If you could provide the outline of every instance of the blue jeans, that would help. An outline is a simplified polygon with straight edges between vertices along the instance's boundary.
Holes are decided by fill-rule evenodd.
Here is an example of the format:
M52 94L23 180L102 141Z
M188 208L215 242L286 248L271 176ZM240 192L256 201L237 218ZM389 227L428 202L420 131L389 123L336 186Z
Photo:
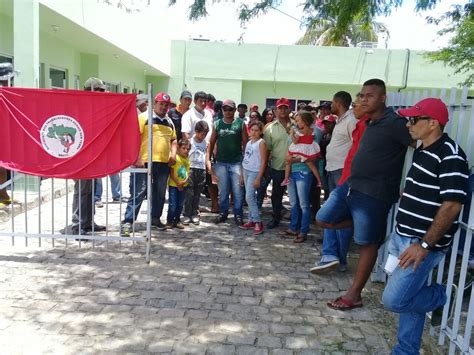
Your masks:
M130 176L129 187L129 191L130 197L127 203L124 219L123 223L131 223L137 218L141 205L143 201L146 197L147 191L147 173L131 173Z
M243 195L242 188L240 184L241 168L241 163L232 163L216 162L213 168L218 179L219 199L219 213L222 215L227 216L229 211L229 198L230 190L232 189L234 205L233 208L234 217L243 217Z
M169 186L168 207L167 222L172 223L179 222L181 213L183 208L184 201L185 195L185 190L180 191L177 187Z
M347 265L347 255L353 233L353 227L337 229L324 229L323 236L324 236L323 241L321 262L329 262L337 260L342 265Z
M340 179L342 175L343 169L336 169L338 170L331 171L327 171L327 180L329 192L331 192L338 186L338 182Z
M290 229L295 232L299 232L305 235L309 232L309 228L311 220L310 191L313 177L312 172L300 171L291 173L288 188L291 210L291 214Z
M169 167L167 163L154 162L152 165L152 207L151 212L152 218L160 219L165 201L166 188L168 183L169 171ZM141 205L147 194L147 173L132 173L130 177L130 197L127 203L124 220L124 223L132 223L137 218Z
M117 174L111 175L109 176L110 180L111 190L113 199L120 199L122 195L121 192L121 182L120 175L118 172ZM94 199L96 202L100 200L102 196L103 192L103 187L102 178L98 178L100 179L95 179L95 188Z
M393 348L392 354L419 354L426 313L434 310L444 305L447 299L444 287L438 284L427 285L427 281L431 271L442 259L446 251L430 251L423 261L418 266L415 272L411 264L406 270L399 267L395 269L386 286L382 298L384 306L391 311L400 314L399 327L397 336L398 340L398 344ZM416 238L409 238L398 235L395 230L390 237L389 246L389 253L397 257L412 244L421 242Z
M244 178L246 193L246 200L248 207L249 221L256 222L261 222L260 211L257 201L257 189L255 189L254 184L255 180L258 175L258 172L253 172L248 170L244 170Z
M349 188L348 184L345 183L336 187L331 193L328 199L318 212L316 216L316 220L329 224L335 224L352 218L354 231L354 240L357 244L362 245L379 244L385 235L387 218L389 212L392 204L389 202L381 200L355 190Z

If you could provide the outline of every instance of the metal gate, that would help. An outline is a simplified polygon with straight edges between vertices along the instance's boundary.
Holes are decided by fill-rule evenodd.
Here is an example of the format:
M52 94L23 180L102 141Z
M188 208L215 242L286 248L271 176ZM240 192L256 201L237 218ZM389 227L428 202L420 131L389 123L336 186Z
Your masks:
M151 186L152 180L151 165L152 154L148 154L148 161L145 168L139 168L131 167L122 171L114 176L114 185L120 187L119 197L109 195L109 178L105 178L102 197L105 203L97 203L96 188L99 179L91 180L73 180L30 176L12 172L10 179L0 185L0 189L6 188L10 196L11 204L7 207L0 211L0 237L10 239L12 247L22 242L26 247L35 244L40 248L45 245L69 247L108 247L110 243L122 245L121 243L144 244L146 262L150 262L151 240L151 211L152 191ZM136 181L139 174L146 174L146 196L142 203L146 206L146 212L138 215L126 232L123 220L127 202L124 198L125 195L135 196L138 187ZM152 85L148 84L148 127L152 127L153 107L152 102ZM88 217L92 222L89 226L81 225L84 216L82 210L90 210ZM148 151L152 152L153 137L151 128L148 132ZM81 192L90 188L92 193L88 191L86 199L81 197ZM131 199L129 207L136 208L135 199ZM70 220L76 220L75 225L70 225ZM73 217L73 207L78 213ZM71 194L76 190L76 198Z
M449 343L449 354L460 352L464 354L474 354L473 334L474 310L474 295L472 281L474 274L469 272L469 261L474 262L471 250L474 227L474 110L472 99L468 97L468 88L464 86L462 90L453 89L449 90L441 90L388 93L387 105L397 109L411 106L420 100L427 97L437 97L443 100L448 106L450 120L445 130L463 149L467 156L471 173L470 177L471 199L464 207L460 217L460 227L455 236L453 242L452 251L440 263L431 276L435 278L437 283L445 283L447 295L456 294L453 301L448 296L448 301L444 307L440 329L430 327L429 332L431 336L438 336L438 345L444 345L447 336ZM387 277L383 269L388 253L385 245L379 249L379 256L371 280L385 282ZM387 239L395 226L395 218L398 204L392 208L388 218L387 229ZM413 151L409 151L406 158L404 176L412 162Z

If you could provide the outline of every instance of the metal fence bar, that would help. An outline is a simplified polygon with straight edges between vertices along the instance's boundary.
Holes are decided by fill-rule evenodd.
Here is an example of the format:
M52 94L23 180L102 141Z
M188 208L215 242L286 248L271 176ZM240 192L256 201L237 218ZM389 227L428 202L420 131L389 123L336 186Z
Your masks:
M38 232L41 236L41 206L42 202L41 189L41 179L39 178L37 179L38 185L38 201L39 199L38 208ZM39 247L41 247L41 237L39 237L38 240Z
M152 206L152 190L151 186L152 182L152 169L153 135L153 104L152 100L153 90L153 85L148 83L148 148L148 155L147 178L147 215L146 234L147 238L146 249L146 262L149 263L150 261L151 245L151 230L152 216L151 212Z
M51 178L51 217L52 215L51 222L51 233L53 234L55 233L54 218L54 203L55 199L54 182L54 178ZM52 239L52 246L54 249L55 245L55 239ZM68 188L67 183L66 185L66 191Z

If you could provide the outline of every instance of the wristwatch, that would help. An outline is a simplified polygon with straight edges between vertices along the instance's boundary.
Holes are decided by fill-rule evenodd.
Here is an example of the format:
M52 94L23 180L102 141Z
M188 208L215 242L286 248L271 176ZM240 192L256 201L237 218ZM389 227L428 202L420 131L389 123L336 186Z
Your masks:
M422 241L420 244L423 249L429 250L433 250L433 246L427 242L426 241Z

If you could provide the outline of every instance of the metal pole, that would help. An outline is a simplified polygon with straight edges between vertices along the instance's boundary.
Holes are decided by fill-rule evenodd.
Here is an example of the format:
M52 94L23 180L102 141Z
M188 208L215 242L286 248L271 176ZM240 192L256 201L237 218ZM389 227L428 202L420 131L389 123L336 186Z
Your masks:
M146 243L146 262L149 263L150 262L151 242L151 226L152 218L151 214L152 188L151 189L152 181L152 167L153 127L153 100L152 102L153 85L149 83L148 86L148 145L147 178L147 229L146 236L147 234Z

